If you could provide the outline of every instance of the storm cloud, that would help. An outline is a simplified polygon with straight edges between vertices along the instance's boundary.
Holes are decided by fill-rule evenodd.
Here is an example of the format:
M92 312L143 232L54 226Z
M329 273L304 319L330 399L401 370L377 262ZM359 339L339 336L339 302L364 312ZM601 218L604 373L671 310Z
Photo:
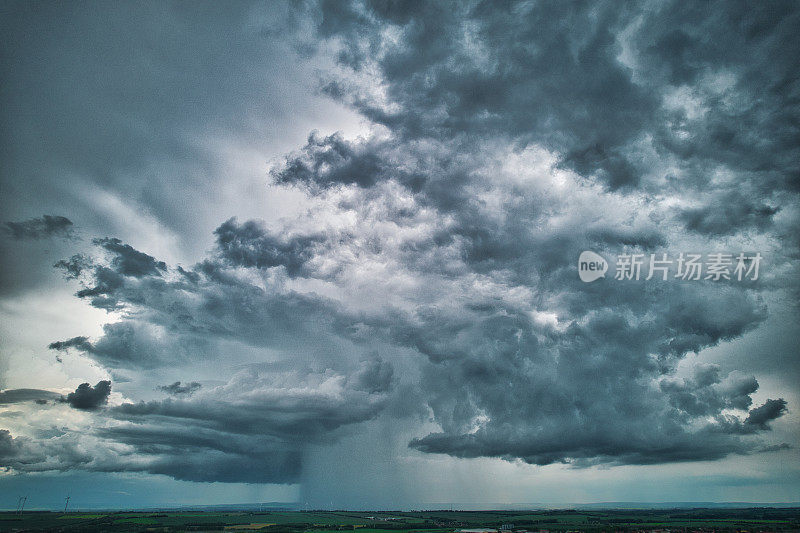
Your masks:
M88 410L96 410L108 403L108 399L111 392L111 381L100 381L94 387L87 383L82 383L75 391L68 394L62 400L75 409Z
M370 1L305 3L283 11L292 44L306 59L324 64L315 82L322 94L361 117L359 133L316 131L259 170L269 189L299 200L299 209L263 220L216 212L205 250L183 264L168 257L172 240L152 244L101 233L55 262L78 303L107 318L93 332L72 330L41 345L104 371L115 381L82 384L63 401L91 420L50 438L0 432L1 465L19 472L59 471L143 472L202 482L295 483L314 476L305 470L308 456L382 424L407 428L399 445L413 457L485 458L528 465L610 466L710 462L789 449L792 391L775 390L785 382L757 372L757 354L746 371L726 363L729 346L764 329L777 304L800 294L797 101L797 4L681 3L384 2ZM661 278L615 279L613 266L604 279L585 284L577 275L576 258L588 249L608 258L636 253L649 260L662 254L759 252L764 259L758 280ZM0 404L50 396L20 389L0 392ZM163 212L164 182L152 188L154 213ZM797 373L797 362L783 358L786 375ZM784 338L797 338L797 328L783 327ZM714 363L703 358L713 350L724 354Z
M18 240L27 239L41 239L53 237L58 237L68 239L74 238L73 227L73 223L68 218L61 216L44 215L41 217L19 222L6 222L3 224L4 228L13 238Z

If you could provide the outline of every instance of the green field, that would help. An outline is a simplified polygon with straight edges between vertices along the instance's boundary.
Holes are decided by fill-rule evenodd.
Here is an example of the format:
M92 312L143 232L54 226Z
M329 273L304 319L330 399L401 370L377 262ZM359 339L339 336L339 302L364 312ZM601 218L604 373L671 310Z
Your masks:
M553 531L644 531L662 529L677 531L800 531L800 508L749 508L742 509L609 510L595 511L580 510L518 511L434 511L412 512L377 511L367 512L334 511L228 512L211 511L119 512L26 512L21 515L11 512L0 513L0 531L222 531L260 531L268 533L325 533L347 531L363 533L449 533L472 528L499 528L503 524L513 524L513 531L523 532Z

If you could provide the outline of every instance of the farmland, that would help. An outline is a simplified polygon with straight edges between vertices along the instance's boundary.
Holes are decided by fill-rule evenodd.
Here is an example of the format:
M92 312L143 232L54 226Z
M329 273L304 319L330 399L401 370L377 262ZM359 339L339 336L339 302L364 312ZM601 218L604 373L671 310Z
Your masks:
M772 531L800 531L800 508L699 509L659 509L633 510L629 509L506 511L423 511L407 512L383 511L361 512L339 511L225 511L69 512L26 512L21 515L11 512L0 513L0 531L164 531L259 531L267 533L327 533L346 531L365 533L449 533L467 529L479 529L514 532L619 531Z

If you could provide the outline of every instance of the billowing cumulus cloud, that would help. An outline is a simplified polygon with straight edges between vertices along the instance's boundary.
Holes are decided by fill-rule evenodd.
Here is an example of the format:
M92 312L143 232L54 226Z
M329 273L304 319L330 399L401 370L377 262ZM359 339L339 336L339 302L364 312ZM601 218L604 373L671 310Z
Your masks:
M89 410L96 410L108 403L108 399L111 392L111 381L104 380L99 382L93 387L88 383L82 383L75 391L68 394L62 400L67 403L72 407L76 409Z
M254 221L248 221L241 225L234 219L230 219L215 230L220 251L221 258L230 264L245 267L267 268L279 266L283 266L289 275L296 275L313 254L313 244L325 240L320 236L299 236L288 239L282 239Z
M320 81L322 92L360 114L366 125L360 135L310 132L305 143L272 162L269 187L301 195L304 210L270 222L218 216L211 248L191 265L177 265L152 250L108 235L95 238L91 250L72 250L57 265L79 300L110 315L101 329L52 339L48 348L103 368L116 383L83 384L65 399L94 421L89 427L46 438L0 433L4 465L17 471L70 470L150 472L185 480L293 483L303 479L306 455L381 421L411 427L402 444L410 454L492 459L540 465L645 465L721 459L789 448L774 431L792 410L789 392L762 390L763 376L701 361L699 356L764 327L774 302L798 293L797 186L796 75L788 49L798 49L796 5L780 2L765 10L730 4L538 3L323 1L293 13L312 34L296 37L303 51L333 56ZM759 252L764 260L758 279L684 279L614 280L613 266L604 279L584 284L577 275L576 258L586 249L602 255Z
M783 415L786 411L786 401L782 399L770 399L762 405L751 410L745 422L761 429L767 429L769 422Z

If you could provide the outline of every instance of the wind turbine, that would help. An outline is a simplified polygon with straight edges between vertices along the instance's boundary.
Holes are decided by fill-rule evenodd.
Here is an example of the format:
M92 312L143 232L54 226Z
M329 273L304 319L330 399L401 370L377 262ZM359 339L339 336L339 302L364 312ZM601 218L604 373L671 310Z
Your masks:
M21 515L24 510L24 507L28 497L27 495L23 497L20 497L20 501L18 503L18 511L20 515Z

